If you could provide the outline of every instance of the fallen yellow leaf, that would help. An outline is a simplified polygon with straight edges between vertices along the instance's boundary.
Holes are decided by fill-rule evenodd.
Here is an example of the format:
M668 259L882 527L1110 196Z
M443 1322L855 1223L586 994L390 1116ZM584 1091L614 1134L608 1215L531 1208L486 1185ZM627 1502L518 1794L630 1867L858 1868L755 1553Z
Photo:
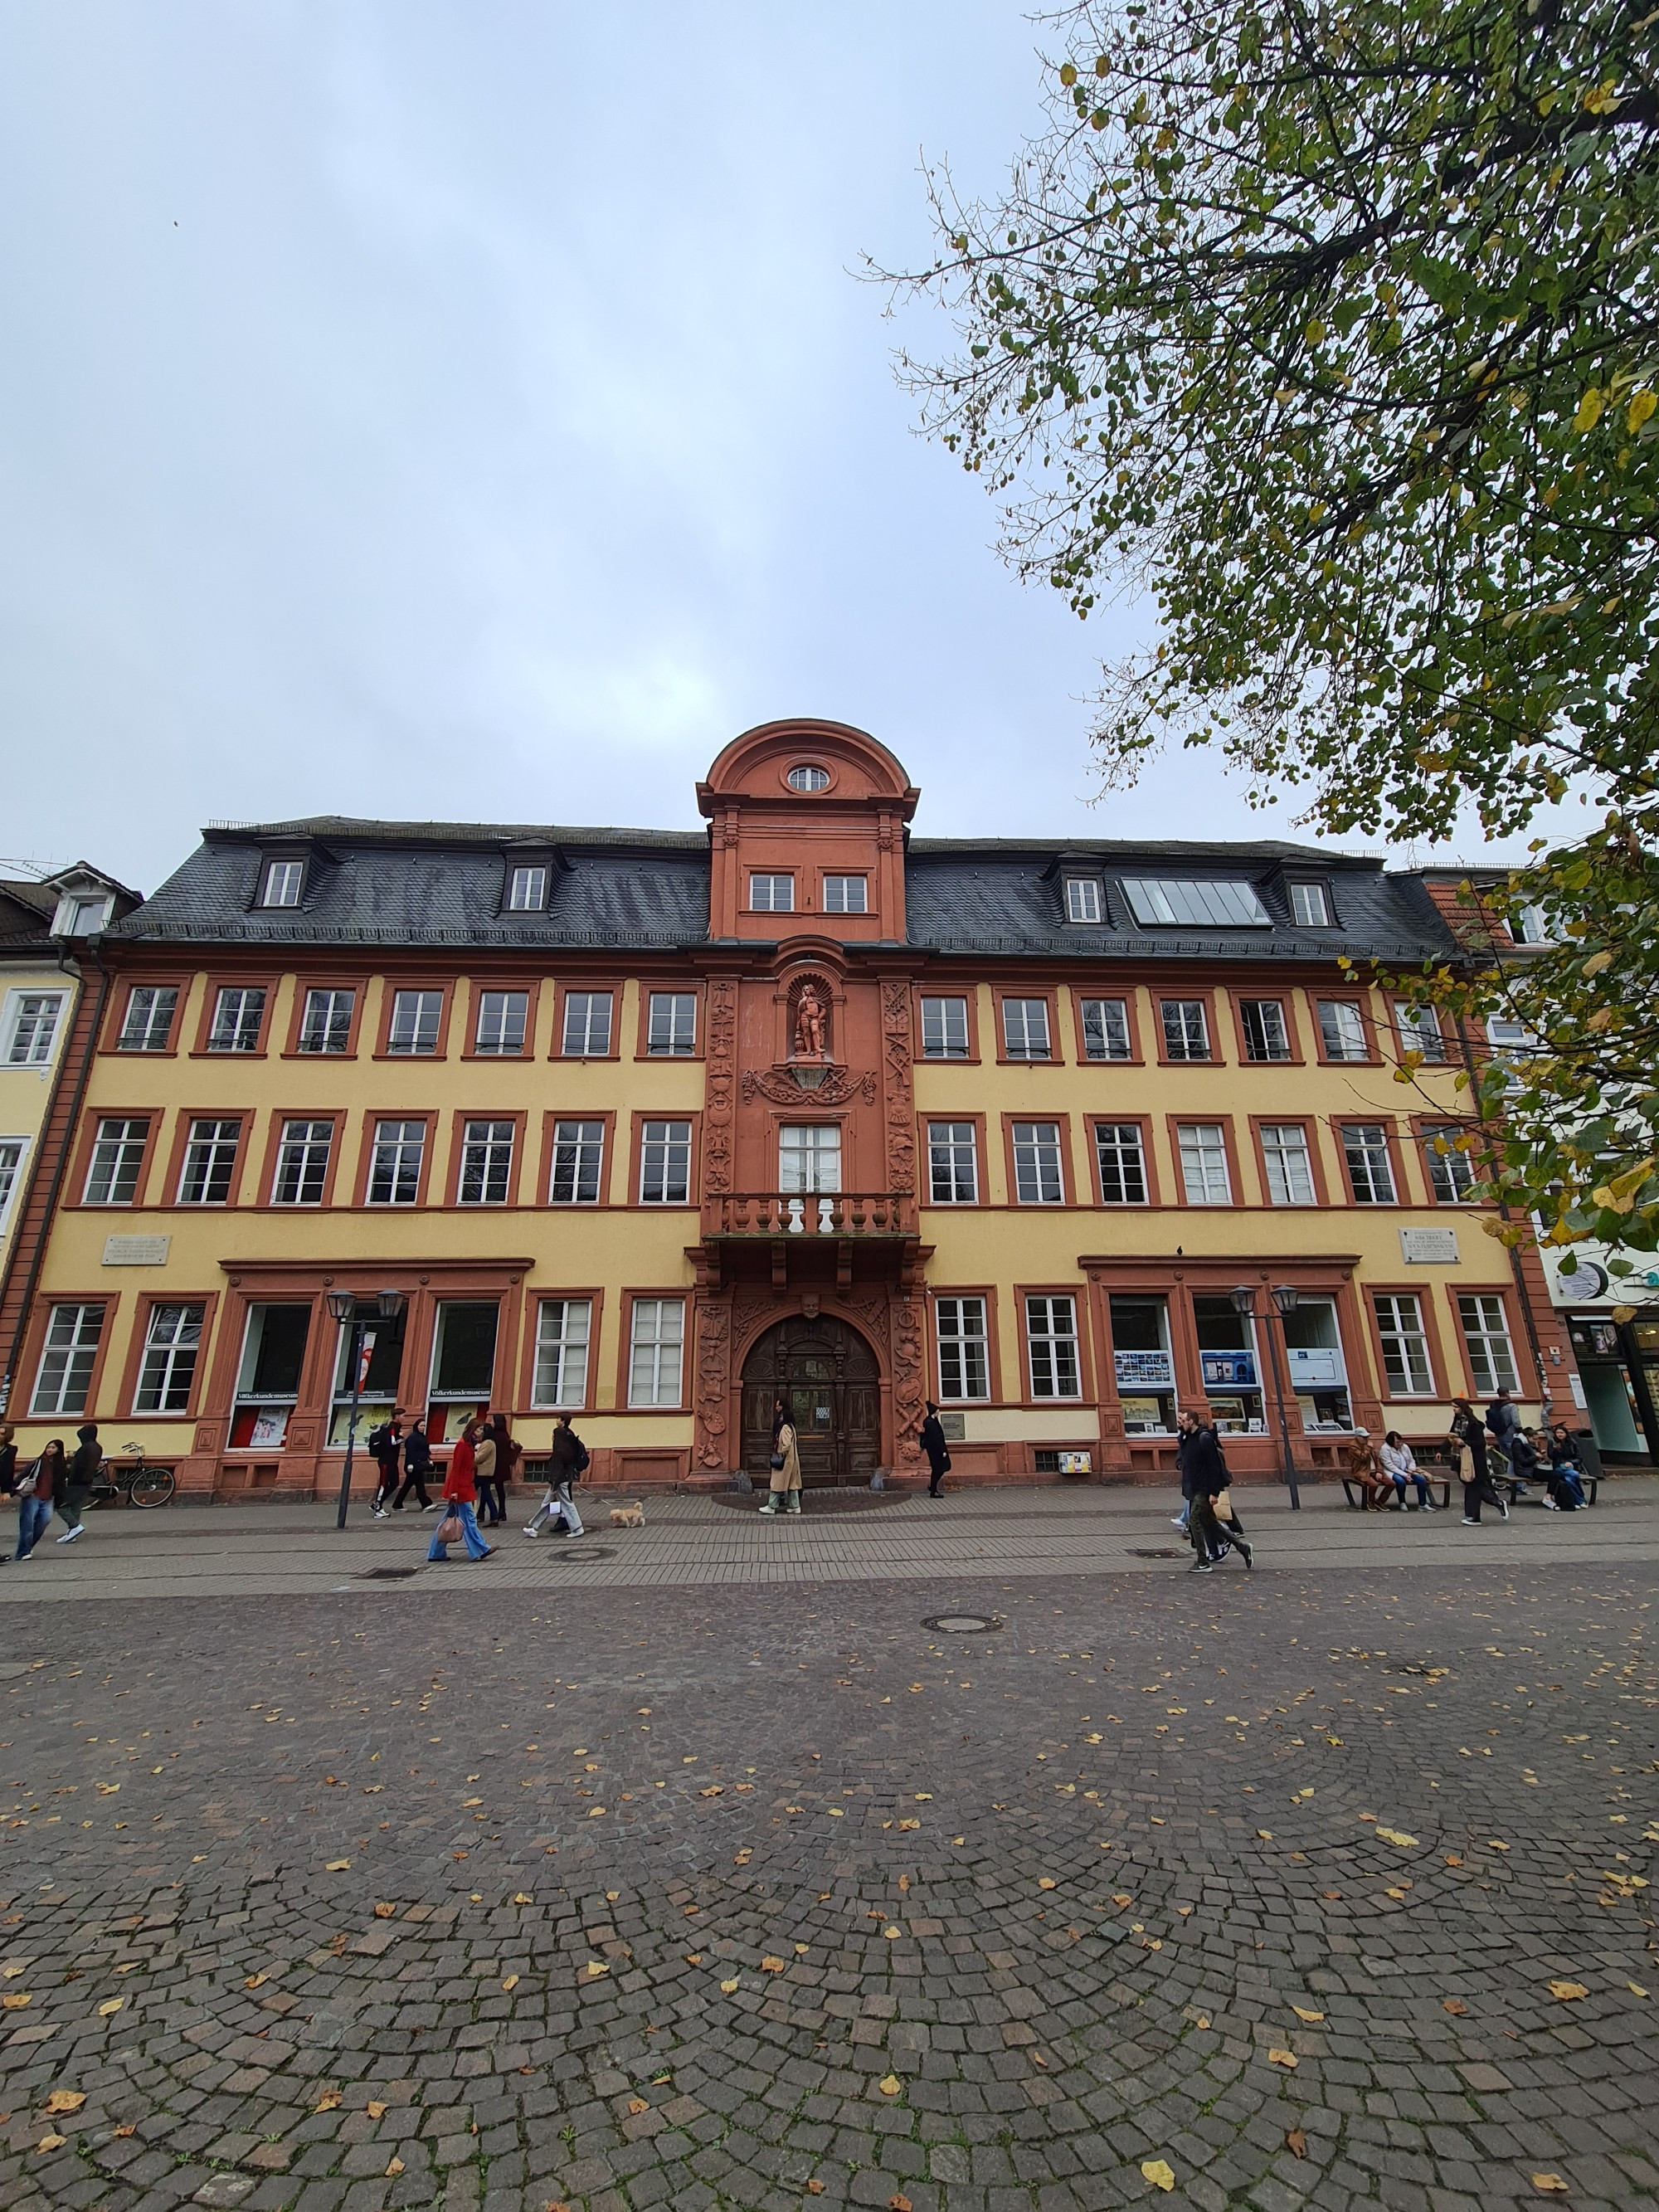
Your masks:
M1589 1995L1587 1987L1580 1983L1566 1980L1553 1980L1547 1984L1550 1995L1562 2001L1575 2001Z
M365 2108L369 2118L377 2120L383 2117L388 2107L385 2101L371 2101L367 2104Z
M267 1973L262 1972L252 1976L245 1978L243 1987L252 1990L264 1985L270 1978Z
M912 2200L900 2191L890 2197L888 2203L888 2212L913 2212Z
M883 1927L883 1937L887 1940L896 1940L901 1936L902 1931L896 1924L889 1924Z
M12 1992L0 1997L0 2006L10 2009L21 2008L28 2005L32 2001L32 1992Z
M518 1974L514 1973L505 1977L501 1984L503 1991L509 1992L518 1986L520 1978Z
M1307 2143L1304 2131L1299 2128L1293 2128L1286 2132L1285 2138L1285 2146L1291 2151L1293 2155L1299 2159L1305 2159L1307 2155Z
M337 1871L348 1870L352 1863L348 1857L326 1863L325 1871Z
M729 1995L735 1993L739 1986L739 1978L735 1977L722 1981L720 1985L722 1993Z
M124 2001L119 1999L111 1999L101 2003L96 2008L98 2015L101 2017L107 2017L119 2012L123 2008Z
M319 2112L338 2108L342 2101L341 2093L335 2090L325 2091L313 2110Z
M1379 1825L1375 1831L1379 1838L1401 1849L1414 1848L1419 1840L1407 1832L1394 1828Z
M1325 2016L1322 2011L1309 2009L1292 2003L1291 2008L1299 2020L1307 2024L1312 2024L1322 2021Z
M629 2116L637 2117L644 2114L650 2109L647 2100L635 2097L629 2100L627 2109Z
M46 2153L56 2150L64 2144L66 2138L61 2134L52 2132L42 2136L35 2147L38 2152Z
M702 1962L703 1954L700 1953L685 1954L686 1964L696 1966Z
M586 1963L585 1972L591 1979L606 1976L611 1971L609 1966L603 1962L590 1959Z
M1164 2191L1172 2191L1176 2185L1176 2178L1172 2168L1163 2160L1142 2160L1140 2169L1144 2178L1153 2185Z
M1293 2071L1300 2063L1296 2055L1286 2050L1271 2047L1267 2054L1269 2063Z
M78 2111L86 2102L85 2093L61 2089L52 2090L44 2107L46 2117L54 2117Z
M1041 1890L1052 1891L1058 1886L1054 1878L1045 1877L1040 1877L1037 1885Z
M763 1971L773 1973L787 1971L787 1963L783 1959L771 1955L763 1956L761 1966Z
M1451 1998L1443 2001L1443 2008L1448 2014L1456 2016L1465 2016L1468 2012L1468 2007L1462 2001L1455 1998Z
M525 1905L532 1904L533 1900L529 1893L520 1892L515 1893L512 1900L515 1905Z
M1541 2192L1549 2193L1568 2193L1569 2185L1560 2177L1553 2173L1533 2173L1530 2178L1533 2185Z
M404 2169L404 2162L395 2155L389 2160L385 2171L386 2176L389 2178L400 2174Z
M374 1907L374 1915L378 1918L386 1919L394 1917L397 1910L395 1904L388 1902L377 1902Z
M902 2085L896 2075L890 2075L882 2078L878 2085L881 2094L890 2097L900 2094Z

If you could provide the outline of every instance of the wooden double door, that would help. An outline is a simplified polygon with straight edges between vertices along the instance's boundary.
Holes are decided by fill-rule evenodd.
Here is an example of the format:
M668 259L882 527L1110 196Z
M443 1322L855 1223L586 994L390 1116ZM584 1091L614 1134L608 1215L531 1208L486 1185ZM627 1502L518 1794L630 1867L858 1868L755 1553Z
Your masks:
M875 1354L854 1329L834 1318L797 1316L777 1324L757 1340L744 1360L742 1382L744 1468L758 1485L768 1480L774 1405L780 1398L797 1432L803 1485L866 1484L881 1460L879 1371Z

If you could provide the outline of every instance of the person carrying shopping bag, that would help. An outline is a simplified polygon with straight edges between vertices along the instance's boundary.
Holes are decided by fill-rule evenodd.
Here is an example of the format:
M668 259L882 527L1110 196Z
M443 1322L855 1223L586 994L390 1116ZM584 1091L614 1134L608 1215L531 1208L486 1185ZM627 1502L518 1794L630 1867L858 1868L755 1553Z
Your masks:
M427 1557L428 1562L440 1563L448 1560L447 1544L463 1537L470 1558L477 1561L493 1555L494 1547L485 1542L478 1528L476 1517L475 1455L483 1425L476 1420L468 1424L452 1454L444 1486L445 1516L435 1528Z
M770 1493L760 1510L764 1514L801 1513L801 1484L797 1433L780 1400L775 1402L772 1453L770 1456Z
M19 1562L29 1558L50 1522L53 1510L54 1486L65 1481L65 1449L61 1440L52 1439L46 1444L32 1466L16 1476L14 1492L18 1506L18 1534L16 1547L11 1558Z
M496 1437L485 1415L479 1415L470 1426L468 1432L474 1435L474 1462L473 1474L477 1505L482 1508L483 1525L495 1526L505 1520L504 1496L499 1494L501 1486L498 1480L499 1449Z
M1510 1517L1508 1505L1492 1485L1488 1473L1486 1431L1480 1418L1466 1398L1453 1399L1455 1409L1449 1436L1458 1452L1458 1474L1462 1483L1464 1504L1462 1526L1478 1526L1480 1522L1480 1507L1483 1500L1497 1506L1504 1522Z
M546 1516L551 1532L580 1539L585 1532L573 1498L573 1486L589 1466L589 1454L574 1429L569 1411L560 1413L550 1449L549 1485L543 1500L522 1533L533 1539L540 1534L540 1524Z

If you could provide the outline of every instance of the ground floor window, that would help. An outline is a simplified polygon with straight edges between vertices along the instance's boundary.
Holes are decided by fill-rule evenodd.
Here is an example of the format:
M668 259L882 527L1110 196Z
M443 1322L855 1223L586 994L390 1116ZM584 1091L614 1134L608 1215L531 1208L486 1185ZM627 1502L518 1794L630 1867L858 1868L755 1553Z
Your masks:
M1228 1295L1194 1295L1193 1306L1200 1352L1201 1382L1217 1431L1223 1434L1266 1434L1266 1425L1254 1319L1237 1313Z
M988 1399L990 1395L986 1300L981 1296L938 1298L935 1307L940 1401L961 1401Z
M592 1302L587 1299L543 1299L538 1308L532 1402L538 1407L580 1407L586 1401Z
M1078 1399L1081 1394L1075 1299L1069 1295L1027 1297L1025 1303L1031 1396L1036 1400Z
M497 1301L444 1300L437 1304L431 1360L427 1431L429 1442L443 1442L452 1426L458 1430L474 1412L489 1408L493 1389L499 1310Z
M1113 1294L1108 1302L1115 1378L1126 1435L1170 1433L1176 1429L1176 1382L1170 1345L1167 1299L1153 1295Z
M363 1333L360 1370L362 1377L358 1430L359 1439L389 1417L398 1400L407 1312L407 1306L392 1319L376 1318ZM331 1447L343 1448L351 1425L353 1323L340 1323L329 1437Z
M1519 1379L1502 1297L1497 1294L1460 1294L1456 1303L1475 1394L1486 1397L1502 1389L1519 1391Z
M233 1449L276 1449L283 1446L299 1392L311 1316L309 1304L256 1302L248 1307L228 1444Z
M51 1308L42 1355L31 1404L31 1413L37 1416L80 1415L85 1413L106 1311L102 1303L63 1304Z
M681 1380L684 1335L684 1301L678 1298L635 1298L632 1310L630 1346L629 1404L637 1407L678 1407L681 1401Z
M143 1358L134 1400L135 1413L182 1413L188 1409L201 1339L205 1307L201 1304L158 1304L150 1310Z
M1377 1294L1373 1297L1387 1388L1391 1396L1433 1396L1434 1382L1420 1299L1414 1294Z
M1283 1322L1291 1388L1297 1400L1304 1431L1350 1431L1353 1426L1351 1399L1335 1304L1333 1298L1304 1296ZM1276 1325L1271 1316L1263 1326Z

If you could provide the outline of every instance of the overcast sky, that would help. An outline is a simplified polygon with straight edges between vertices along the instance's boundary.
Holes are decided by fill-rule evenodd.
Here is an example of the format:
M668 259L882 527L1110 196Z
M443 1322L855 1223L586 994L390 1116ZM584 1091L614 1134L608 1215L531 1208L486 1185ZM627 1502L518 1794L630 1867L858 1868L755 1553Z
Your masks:
M5 753L0 854L56 863L83 855L146 890L179 864L203 822L323 812L674 826L696 823L692 782L733 733L790 713L850 720L890 745L923 789L920 832L1073 836L1290 835L1204 760L1164 762L1134 793L1091 809L1085 696L1126 616L1079 624L1053 592L1022 586L994 558L992 503L941 448L921 442L892 372L884 296L855 277L863 252L893 264L930 253L919 161L947 155L965 185L992 191L1039 110L1035 31L1011 0L721 0L601 9L554 0L14 0L0 16L0 726Z

